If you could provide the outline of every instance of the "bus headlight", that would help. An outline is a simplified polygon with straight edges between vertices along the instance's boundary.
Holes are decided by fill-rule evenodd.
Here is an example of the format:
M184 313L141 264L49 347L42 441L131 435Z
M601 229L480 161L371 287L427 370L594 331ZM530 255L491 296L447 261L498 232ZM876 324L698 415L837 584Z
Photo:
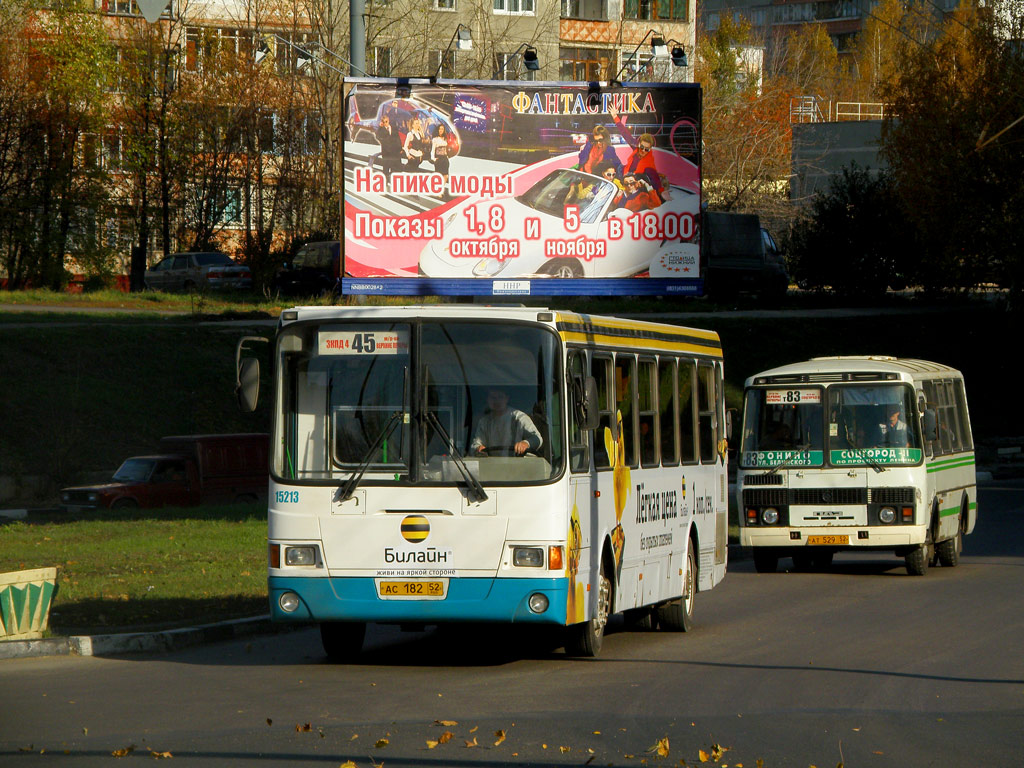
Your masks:
M780 518L778 510L773 507L768 507L762 511L761 516L762 522L768 525L774 525L778 523Z
M884 524L890 524L894 522L896 518L896 512L894 508L886 506L881 508L879 511L879 520Z
M544 550L539 547L513 547L513 565L519 567L544 567Z
M533 613L538 614L545 612L549 605L549 601L546 595L542 593L534 593L529 598L528 602L529 608Z
M296 611L300 604L300 599L296 593L288 591L281 594L279 598L279 606L284 613L291 613Z
M285 564L291 566L316 566L316 546L295 546L295 547L285 547Z

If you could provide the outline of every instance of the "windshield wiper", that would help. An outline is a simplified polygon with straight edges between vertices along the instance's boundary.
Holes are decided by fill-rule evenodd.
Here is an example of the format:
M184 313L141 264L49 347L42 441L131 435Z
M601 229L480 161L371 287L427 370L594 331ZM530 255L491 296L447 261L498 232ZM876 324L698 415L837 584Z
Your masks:
M400 410L393 413L373 443L366 452L360 464L345 483L335 494L334 501L344 502L349 500L372 461L378 447L388 438L405 413Z
M876 473L880 473L886 471L886 468L876 461L865 454L863 449L851 445L851 450L855 451L860 459L873 468Z
M794 456L773 466L765 475L770 476L775 475L783 469L788 469L793 466L796 466L796 462L799 456ZM810 446L810 443L798 447L794 450L799 454L808 450Z
M438 418L435 412L428 409L425 414L428 421L442 437L456 465L466 482L468 487L469 501L479 503L487 500L488 496L478 479L470 471L461 454L455 446L453 441Z

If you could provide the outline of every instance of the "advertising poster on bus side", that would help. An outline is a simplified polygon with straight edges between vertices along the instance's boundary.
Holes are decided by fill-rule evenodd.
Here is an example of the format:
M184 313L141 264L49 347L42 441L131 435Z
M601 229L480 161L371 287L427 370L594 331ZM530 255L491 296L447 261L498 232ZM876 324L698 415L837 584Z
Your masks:
M696 84L604 84L346 79L344 157L344 293L407 295L615 295L700 295L698 224L700 208L701 90Z

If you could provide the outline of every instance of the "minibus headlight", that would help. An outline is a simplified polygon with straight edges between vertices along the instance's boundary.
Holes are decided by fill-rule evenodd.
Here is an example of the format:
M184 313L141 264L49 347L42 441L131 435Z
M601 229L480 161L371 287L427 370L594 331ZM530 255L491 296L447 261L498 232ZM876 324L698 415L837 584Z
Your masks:
M291 566L312 566L316 565L316 546L295 546L295 547L285 547L285 564Z
M890 524L894 522L896 518L896 512L894 508L886 506L881 508L879 511L879 520L884 524Z
M519 567L544 567L544 550L539 547L513 547L513 565Z
M779 513L777 509L773 507L768 507L762 511L761 518L764 523L768 525L776 525L779 521Z

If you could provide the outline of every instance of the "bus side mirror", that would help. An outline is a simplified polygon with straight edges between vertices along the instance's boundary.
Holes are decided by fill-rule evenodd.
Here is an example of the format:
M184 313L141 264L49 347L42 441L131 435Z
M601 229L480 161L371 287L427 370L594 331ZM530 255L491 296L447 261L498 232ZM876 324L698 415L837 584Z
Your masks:
M258 359L253 358L242 359L241 355L244 344L248 341L268 343L268 339L261 337L242 337L236 345L236 381L235 392L240 410L246 413L252 413L255 409L258 401L260 371Z
M726 409L725 416L725 436L728 441L732 442L733 434L734 416L738 413L736 409Z
M599 423L597 381L591 376L584 378L576 377L573 381L573 395L578 425L581 430L591 430L596 429Z
M240 361L237 374L236 393L240 410L245 413L250 413L254 411L258 402L260 369L259 362L256 358L245 358Z
M927 441L934 441L938 439L937 420L935 410L924 410L923 416L924 436Z

